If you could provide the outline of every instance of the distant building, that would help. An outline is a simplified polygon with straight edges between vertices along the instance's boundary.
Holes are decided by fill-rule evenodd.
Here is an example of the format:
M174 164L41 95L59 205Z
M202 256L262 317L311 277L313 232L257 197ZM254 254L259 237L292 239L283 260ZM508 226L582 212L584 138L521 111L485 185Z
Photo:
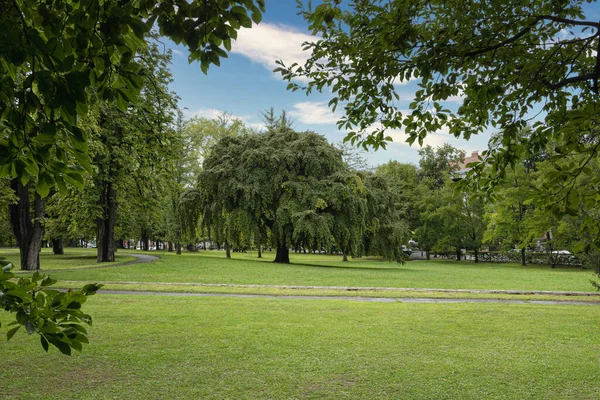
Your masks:
M458 162L457 165L457 169L455 173L458 177L463 178L470 169L466 166L473 162L477 162L479 159L479 155L478 151L473 151L470 156L465 157L463 162Z

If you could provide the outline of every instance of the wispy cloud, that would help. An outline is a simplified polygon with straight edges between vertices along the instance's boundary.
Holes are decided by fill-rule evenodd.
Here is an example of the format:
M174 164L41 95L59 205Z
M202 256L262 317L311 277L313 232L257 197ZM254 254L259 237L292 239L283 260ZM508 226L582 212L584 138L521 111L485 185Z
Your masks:
M340 113L331 111L326 102L309 102L300 102L293 105L293 109L289 113L292 117L305 124L335 124L341 117Z
M171 50L175 55L182 56L182 57L186 55L181 51L175 48L171 48Z
M224 111L212 108L201 108L194 111L188 110L184 110L184 116L187 118L197 117L198 118L203 118L214 119L226 113Z
M242 121L246 126L256 131L261 131L266 130L265 124L261 122L256 122L256 117L251 115L236 115L222 110L211 108L201 108L194 111L184 110L184 115L187 120L194 117L199 118L215 119L224 115L227 115L234 119L238 119Z

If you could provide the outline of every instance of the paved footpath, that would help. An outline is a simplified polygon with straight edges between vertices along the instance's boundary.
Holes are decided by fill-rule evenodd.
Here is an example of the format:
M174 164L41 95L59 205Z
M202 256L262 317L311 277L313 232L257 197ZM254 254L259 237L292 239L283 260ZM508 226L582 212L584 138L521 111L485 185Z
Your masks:
M600 302L572 301L556 301L534 300L513 300L491 299L454 299L432 298L388 298L366 297L338 296L312 296L290 295L270 295L248 294L230 294L208 293L192 293L170 292L147 291L107 290L100 290L97 294L128 295L144 295L159 296L182 297L220 297L243 298L263 298L287 300L340 300L361 302L384 303L490 303L521 304L556 305L581 305L600 306Z
M586 301L521 300L507 299L472 299L466 298L456 299L440 298L370 297L348 296L318 296L284 295L238 294L168 292L152 291L104 290L100 290L97 294L138 295L171 296L190 297L220 297L290 299L297 300L341 300L363 302L386 303L486 303L565 305L594 305L599 306L600 302ZM183 283L155 282L102 282L108 284L112 283L127 284L156 284L178 286L234 287L293 289L315 289L349 291L371 290L388 291L407 291L440 292L531 295L600 296L600 293L592 292L567 292L496 290L466 289L405 288L369 287L300 286L272 285L250 285ZM69 270L118 267L156 261L159 257L143 254L123 254L136 257L136 260L112 265L103 265L92 267L72 268Z

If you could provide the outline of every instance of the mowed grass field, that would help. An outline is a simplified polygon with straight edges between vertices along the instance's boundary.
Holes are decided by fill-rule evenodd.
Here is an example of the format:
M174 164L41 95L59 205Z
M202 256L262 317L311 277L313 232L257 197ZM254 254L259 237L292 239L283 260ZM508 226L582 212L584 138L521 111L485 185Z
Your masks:
M89 328L91 344L71 357L62 356L55 348L44 354L37 337L20 332L9 342L0 340L0 399L401 399L600 399L600 305L574 305L435 303L373 303L339 299L188 297L165 295L101 294L91 297L84 307L94 318L94 326ZM370 287L469 288L591 291L591 271L445 261L412 261L403 265L375 260L353 260L347 263L326 255L292 255L292 265L273 265L271 253L258 261L255 253L233 253L234 260L225 260L222 251L175 255L150 252L162 258L152 263L74 271L50 271L53 278L75 280L75 286L92 281L265 284ZM0 314L3 335L10 315Z
M172 253L151 251L138 253L160 256L160 260L150 263L114 268L53 272L52 276L60 280L126 282L160 282L183 283L325 286L360 287L427 288L458 289L484 289L558 291L595 291L589 281L595 277L592 271L578 268L552 268L548 266L508 264L476 263L471 261L427 260L416 260L401 264L375 259L364 258L341 262L341 256L296 254L290 253L291 265L275 264L271 262L274 258L274 253L265 253L260 260L255 252L243 253L232 253L232 259L227 260L223 251L201 251L194 253L185 252L180 257ZM66 253L76 259L80 249L67 249ZM46 268L45 260L56 256L49 254L42 258L42 268ZM124 255L132 252L121 250ZM89 253L91 249L86 249L85 254ZM90 262L96 266L95 259Z
M91 248L87 249L78 248L74 249L69 248L65 249L65 254L61 255L54 255L51 248L43 248L40 255L40 263L42 270L49 271L60 269L92 267L98 266L96 249ZM0 248L0 257L4 257L12 262L15 266L14 271L18 271L20 263L20 255L18 249L4 249ZM113 265L135 260L135 257L117 254L114 263L107 263L107 265Z
M96 320L90 334L91 344L81 353L68 358L51 349L49 355L43 352L36 337L20 332L9 342L0 341L0 398L5 399L426 399L598 399L600 376L600 332L598 328L599 306L549 305L360 303L343 300L303 300L242 298L195 298L136 295L98 295L85 304Z

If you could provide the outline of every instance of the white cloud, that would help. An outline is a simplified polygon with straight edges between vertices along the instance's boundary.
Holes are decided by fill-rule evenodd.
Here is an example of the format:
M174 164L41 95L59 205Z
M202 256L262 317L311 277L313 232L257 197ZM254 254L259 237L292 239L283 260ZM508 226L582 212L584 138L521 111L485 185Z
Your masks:
M177 49L173 48L171 48L171 49L174 55L175 54L179 56L183 56L181 57L185 56L183 52Z
M306 124L334 124L341 118L341 114L337 112L335 113L331 111L326 102L302 102L294 104L293 110L288 113L300 122Z
M194 117L199 118L215 119L226 114L232 118L241 120L246 126L256 131L262 131L266 130L265 124L261 122L253 122L251 121L256 120L256 116L246 115L235 115L225 111L212 108L202 108L195 111L184 110L184 115L187 120Z
M224 111L216 109L210 108L202 108L195 111L185 110L184 111L184 116L189 119L193 117L213 119L218 117L224 113Z
M273 70L277 66L274 61L281 60L287 65L294 63L303 64L311 54L302 50L302 43L316 40L316 37L300 31L293 27L287 25L267 23L264 22L249 29L244 28L239 31L237 40L232 43L232 53L241 55L263 66L269 70Z

